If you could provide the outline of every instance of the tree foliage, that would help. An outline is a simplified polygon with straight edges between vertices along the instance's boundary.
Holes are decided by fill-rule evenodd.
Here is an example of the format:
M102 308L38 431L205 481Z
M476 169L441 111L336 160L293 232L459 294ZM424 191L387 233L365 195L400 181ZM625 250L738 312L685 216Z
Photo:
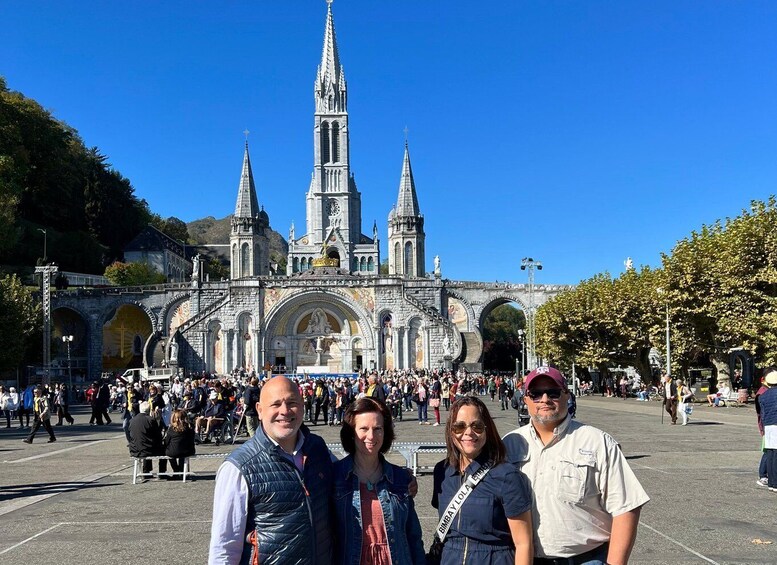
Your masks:
M615 365L633 365L644 377L649 370L648 354L652 346L665 353L665 314L669 314L673 371L686 372L689 367L708 360L716 367L719 379L728 377L728 353L735 348L743 348L754 355L759 365L777 364L777 202L773 196L766 202L755 201L737 217L702 227L677 243L670 254L663 255L661 269L629 270L615 280L606 273L600 274L553 298L539 308L537 314L538 351L544 357L568 368L572 362L604 370Z
M119 286L137 286L166 283L166 276L152 268L149 264L142 262L135 262L129 263L115 262L106 268L104 275L112 284Z
M12 265L34 265L43 254L43 235L38 229L47 231L48 258L56 262L65 270L100 272L109 261L121 257L123 248L149 220L151 215L146 202L137 198L129 181L113 169L97 148L87 149L75 130L57 119L35 101L9 89L0 77L0 263ZM96 240L84 247L86 239Z
M483 325L484 353L484 365L485 369L502 370L515 370L516 360L521 356L522 347L518 331L525 328L525 318L523 312L508 304L504 304L495 308L486 318Z
M29 339L41 325L41 311L40 304L34 299L32 290L25 287L16 275L6 275L0 281L0 330L4 336L3 345L0 349L0 370L14 369L20 365L29 346Z

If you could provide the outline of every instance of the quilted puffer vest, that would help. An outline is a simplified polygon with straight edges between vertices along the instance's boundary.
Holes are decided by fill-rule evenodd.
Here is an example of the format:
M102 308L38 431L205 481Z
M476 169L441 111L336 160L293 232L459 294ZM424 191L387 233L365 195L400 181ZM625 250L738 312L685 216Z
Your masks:
M333 523L330 503L333 480L333 469L330 454L322 438L314 435L303 425L300 431L305 437L302 449L304 456L303 471L301 475L294 464L283 455L281 448L270 441L260 426L252 439L230 455L227 460L234 464L245 478L249 489L248 515L245 534L256 531L260 564L330 565L332 561L332 540L329 528ZM241 564L250 563L252 545L245 543Z

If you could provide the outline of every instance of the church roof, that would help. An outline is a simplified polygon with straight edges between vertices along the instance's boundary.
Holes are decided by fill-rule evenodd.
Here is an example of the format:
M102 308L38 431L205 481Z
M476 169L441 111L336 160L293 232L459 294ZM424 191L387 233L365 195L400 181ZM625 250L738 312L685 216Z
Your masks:
M248 147L248 142L246 141L240 182L234 218L256 218L260 211L258 203L252 171Z
M395 212L396 217L421 216L410 161L408 145L406 143L401 177L400 182L398 199Z

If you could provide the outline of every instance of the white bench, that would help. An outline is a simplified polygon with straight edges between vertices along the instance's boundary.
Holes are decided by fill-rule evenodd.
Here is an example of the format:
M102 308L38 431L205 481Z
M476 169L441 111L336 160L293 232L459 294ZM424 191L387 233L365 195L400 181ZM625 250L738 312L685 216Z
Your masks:
M158 466L158 461L163 460L170 460L173 458L166 456L150 456L146 457L133 457L133 485L137 484L138 480L147 477L159 476L159 472L142 473L142 465L144 461L152 461L156 460ZM182 481L186 482L187 477L193 475L190 466L190 460L199 458L203 459L214 458L225 458L230 453L207 453L205 454L197 454L184 459L183 471L178 472L168 471L165 475L176 476L182 476Z
M726 397L721 396L718 401L720 406L722 404L729 408L733 404L738 406L742 403L739 400L739 392L732 389Z

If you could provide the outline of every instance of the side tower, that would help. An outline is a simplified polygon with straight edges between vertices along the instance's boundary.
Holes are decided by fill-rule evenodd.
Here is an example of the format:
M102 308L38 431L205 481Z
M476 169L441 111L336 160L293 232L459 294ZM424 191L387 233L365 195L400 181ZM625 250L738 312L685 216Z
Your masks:
M290 238L287 273L303 271L312 267L312 261L323 256L342 269L361 274L377 274L379 262L378 241L361 233L361 197L350 169L349 126L347 108L347 87L344 72L340 63L330 1L327 16L321 62L318 67L314 88L315 111L314 116L314 166L311 182L306 197L306 233L300 238Z
M267 213L259 207L251 166L248 145L246 140L241 176L235 211L231 221L230 248L230 270L232 279L236 279L269 274L269 218Z
M408 146L406 142L397 204L390 212L388 220L388 234L389 274L402 275L406 277L425 277L425 245L424 218L420 212L410 160Z

